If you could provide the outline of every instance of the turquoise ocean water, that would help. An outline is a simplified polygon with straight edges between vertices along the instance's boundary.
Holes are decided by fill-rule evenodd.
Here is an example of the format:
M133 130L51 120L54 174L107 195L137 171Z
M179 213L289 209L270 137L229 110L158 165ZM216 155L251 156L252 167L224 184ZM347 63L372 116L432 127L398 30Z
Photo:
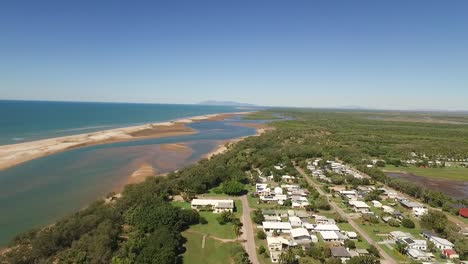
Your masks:
M142 104L120 103L102 103L68 102L24 101L10 101L0 100L0 145L11 144L27 141L84 133L146 123L167 121L185 117L217 113L238 112L241 111L235 107L221 106L184 105L170 104Z
M195 162L215 148L221 141L255 134L255 129L234 125L241 117L237 117L229 120L196 122L188 125L198 131L197 134L155 139L146 139L80 148L33 160L0 172L0 246L4 245L17 234L35 227L39 227L49 224L62 217L84 207L94 200L104 196L114 188L123 182L143 163L150 163L160 173L169 172ZM2 143L12 143L11 137L20 137L26 140L45 138L58 135L66 135L101 130L103 126L115 127L152 122L166 121L172 119L214 113L240 111L232 107L219 107L184 105L144 105L128 104L62 103L31 102L34 106L27 106L28 102L4 102L0 102L1 115L9 117L2 119L0 136ZM184 143L193 150L189 157L168 156L166 152L160 150L159 145L169 143ZM4 110L8 108L8 115ZM9 116L15 114L16 118Z

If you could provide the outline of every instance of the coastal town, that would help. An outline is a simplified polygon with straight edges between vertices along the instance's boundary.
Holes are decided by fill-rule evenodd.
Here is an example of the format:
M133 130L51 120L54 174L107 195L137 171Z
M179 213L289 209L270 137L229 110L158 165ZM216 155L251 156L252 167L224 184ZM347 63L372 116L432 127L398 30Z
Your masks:
M423 228L420 222L434 212L431 207L378 182L362 172L337 160L325 160L318 158L305 160L301 166L297 164L277 164L272 171L257 169L253 172L248 172L254 180L248 189L247 198L248 203L242 203L243 208L248 206L253 225L245 223L242 232L250 233L250 237L255 236L254 243L249 243L247 234L240 234L240 238L249 254L249 258L252 263L297 263L314 263L314 259L328 259L328 263L467 263L460 260L454 244L441 234ZM239 198L221 198L214 194L208 194L191 201L191 208L200 211L209 211L215 214L231 214L236 210L234 201ZM461 220L457 225L459 229L459 236L468 236L468 227ZM336 182L335 174L347 178L342 182ZM460 217L467 217L465 208L460 208ZM367 167L375 166L375 162L371 162Z

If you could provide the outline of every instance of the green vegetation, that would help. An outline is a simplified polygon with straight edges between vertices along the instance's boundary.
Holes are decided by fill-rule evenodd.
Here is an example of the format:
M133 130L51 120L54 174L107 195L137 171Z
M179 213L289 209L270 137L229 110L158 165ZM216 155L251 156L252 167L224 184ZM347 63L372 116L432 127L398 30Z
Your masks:
M205 239L205 243L203 249L202 247L203 235L195 233L185 232L184 231L183 236L187 238L187 242L185 246L187 250L183 255L183 262L187 264L211 264L226 263L230 263L232 258L232 251L237 249L240 245L240 244L232 242L223 243L208 236Z
M393 172L410 173L419 176L450 180L468 181L468 168L464 167L451 167L429 168L424 168L412 166L402 166L398 167L391 165L387 165L384 169L384 171Z
M381 182L431 205L449 211L455 206L468 206L468 200L455 201L443 193L428 190L424 187L387 177L380 168L366 168L372 159L384 160L386 164L400 165L400 160L411 158L412 153L423 154L429 159L465 159L468 152L468 124L423 123L403 120L401 114L384 112L371 112L300 110L280 110L256 113L257 117L273 116L276 112L294 120L271 122L276 129L255 137L251 137L231 146L227 152L170 174L166 177L150 178L143 183L127 186L119 199L111 203L95 202L86 209L67 217L44 229L27 232L16 237L10 244L12 250L0 257L0 263L53 263L60 259L64 263L176 263L181 260L185 241L182 232L197 231L208 235L206 248L226 247L226 250L207 250L203 263L245 262L245 251L230 252L229 245L221 244L208 237L236 238L235 223L219 224L216 215L209 212L194 213L185 203L171 201L171 196L180 195L187 201L198 195L211 191L210 195L241 194L246 185L255 183L257 177L252 173L247 173L258 169L278 181L281 174L298 175L293 166L294 162L304 167L306 159L321 157L325 160L339 159L354 166L371 177L373 182ZM467 257L467 239L454 237L457 228L447 223L444 228L422 218L423 226L439 231L444 236L455 242L457 248L463 259ZM381 235L397 229L383 223L372 223L373 218L361 225L376 241L385 238ZM312 258L325 263L333 262L326 247L319 244L305 252L306 258ZM327 198L312 194L314 198L310 210L329 210ZM334 175L333 180L337 183L346 183L352 186L366 183L360 180ZM197 251L192 242L201 238L189 237L187 256ZM249 196L249 202L256 208L267 208L273 205L255 204L259 199ZM420 230L416 222L416 228L398 227L403 231L417 235ZM273 167L283 163L287 168L278 173ZM394 257L399 254L385 247ZM206 223L199 223L204 218Z
M268 112L262 111L260 112L254 112L249 114L244 117L243 118L243 119L248 120L276 120L281 118L271 112Z

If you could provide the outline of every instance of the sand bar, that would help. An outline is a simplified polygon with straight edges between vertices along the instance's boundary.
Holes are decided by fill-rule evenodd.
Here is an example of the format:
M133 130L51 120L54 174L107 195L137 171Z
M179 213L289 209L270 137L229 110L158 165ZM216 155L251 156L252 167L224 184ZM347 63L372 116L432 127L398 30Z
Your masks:
M250 112L238 112L236 113L223 113L198 116L166 122L147 124L129 127L119 128L89 133L53 138L34 141L0 146L0 170L6 169L25 162L42 157L71 149L88 146L147 138L155 138L188 135L198 132L186 126L186 124L199 121L220 120L237 115L242 115Z

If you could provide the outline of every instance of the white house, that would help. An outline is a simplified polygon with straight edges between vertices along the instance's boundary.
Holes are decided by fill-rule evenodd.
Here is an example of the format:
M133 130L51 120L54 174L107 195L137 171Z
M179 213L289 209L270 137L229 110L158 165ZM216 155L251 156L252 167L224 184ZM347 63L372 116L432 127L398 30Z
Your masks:
M416 249L424 251L427 250L427 241L425 240L419 240L411 238L408 237L408 238L399 239L400 242L406 245L408 249Z
M338 231L320 231L319 233L324 241L329 242L337 242L342 243L347 238L344 236Z
M370 208L365 202L361 201L349 201L349 204L354 208L355 212L364 213L368 213Z
M286 181L284 182L293 183L295 179L295 178L296 177L288 175L284 175L280 178L282 178L282 180Z
M299 244L308 244L312 242L311 236L310 235L308 231L304 228L294 228L296 229L291 229L291 236L296 243Z
M414 207L416 208L412 208L413 213L416 217L420 217L428 213L428 209L426 208Z
M391 232L390 233L390 238L396 241L396 240L408 238L413 238L413 236L409 233L404 232L400 231L393 231Z
M455 245L446 239L438 237L432 237L431 236L430 241L433 242L436 247L441 250L448 249L453 249L454 246Z
M377 208L381 208L382 207L382 203L376 200L373 200L372 202L373 206Z
M257 183L256 186L256 192L258 195L267 196L265 195L269 195L271 194L271 190L272 189L268 188L268 184L261 184Z
M290 223L292 227L301 227L302 225L302 221L299 217L295 216L291 216L290 218L289 216L289 223Z
M288 222L266 222L266 221L262 223L262 225L264 232L271 232L275 231L285 233L290 233L290 231L292 228L291 224Z
M429 261L434 256L430 253L427 253L418 249L410 249L407 251L407 255L416 260L423 261Z
M267 242L268 248L270 252L270 256L271 260L273 263L277 263L282 252L283 248L285 248L289 247L289 241L286 239L280 236L276 237L270 236L267 237Z
M322 225L318 224L320 225L316 225L314 230L317 232L324 231L340 231L339 227L336 225L332 225L328 224L326 225Z
M395 210L393 207L385 205L383 205L382 208L382 210L386 213L392 214Z
M277 195L282 195L283 193L283 189L280 187L275 187L274 190L274 194Z
M198 211L199 210L211 210L215 213L228 212L233 212L234 208L234 202L233 200L209 199L193 199L191 203L191 208Z

